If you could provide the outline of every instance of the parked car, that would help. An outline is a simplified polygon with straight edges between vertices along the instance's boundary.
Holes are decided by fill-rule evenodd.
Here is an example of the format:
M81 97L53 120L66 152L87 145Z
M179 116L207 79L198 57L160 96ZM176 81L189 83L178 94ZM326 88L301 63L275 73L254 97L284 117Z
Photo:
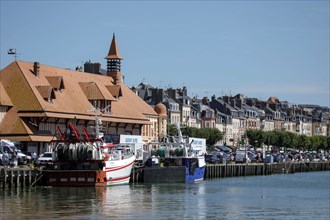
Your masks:
M214 146L214 148L218 149L218 150L228 154L229 153L232 151L231 148L230 148L226 146Z
M53 164L53 153L51 152L46 152L42 154L41 154L39 158L37 159L36 164L40 166L48 166Z
M205 162L207 163L214 164L225 163L227 159L227 155L221 152L222 153L217 152L216 153L210 154L206 154L205 157Z
M14 165L15 159L16 157L18 165L25 165L27 162L27 157L23 152L22 154L21 150L16 147L13 142L12 142L8 140L1 140L0 147L0 162L2 165L2 157L3 153L7 152L10 164L13 165Z
M251 150L246 150L248 151L242 150L237 150L235 154L235 162L238 163L245 163L256 162L256 159L257 153Z
M22 152L22 151L14 146L15 147L10 147L14 150L12 151L16 151L18 161L18 165L23 165L27 164L27 156L23 153Z

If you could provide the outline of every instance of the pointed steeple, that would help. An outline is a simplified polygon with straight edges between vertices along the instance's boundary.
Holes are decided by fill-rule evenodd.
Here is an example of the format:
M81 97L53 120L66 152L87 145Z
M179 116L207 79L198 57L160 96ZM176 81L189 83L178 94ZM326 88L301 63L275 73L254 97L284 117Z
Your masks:
M121 69L121 60L123 59L120 54L118 49L115 37L115 34L113 34L113 38L111 44L108 55L104 58L107 60L107 75L112 77L114 80L114 84L119 84L122 82Z
M119 52L118 47L116 41L115 35L113 32L113 37L110 48L108 54L105 58L106 59L118 59L122 60L123 59Z

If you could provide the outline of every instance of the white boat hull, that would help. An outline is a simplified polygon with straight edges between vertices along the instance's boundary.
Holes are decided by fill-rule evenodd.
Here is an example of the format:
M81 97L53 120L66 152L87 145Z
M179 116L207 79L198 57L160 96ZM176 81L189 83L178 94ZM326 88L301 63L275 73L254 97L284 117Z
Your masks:
M129 158L121 160L115 161L106 161L103 170L106 174L106 179L103 179L103 182L97 183L98 186L107 186L111 185L128 184L130 179L130 176L133 165L135 161L135 157L134 156Z

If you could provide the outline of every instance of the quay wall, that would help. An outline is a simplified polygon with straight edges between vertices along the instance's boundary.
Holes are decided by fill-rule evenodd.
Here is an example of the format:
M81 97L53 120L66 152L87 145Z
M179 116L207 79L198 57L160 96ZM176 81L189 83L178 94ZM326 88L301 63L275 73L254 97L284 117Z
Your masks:
M330 162L287 162L285 163L267 163L245 164L208 164L206 167L204 179L235 177L243 176L266 175L277 174L281 173L286 174L286 173L307 172L326 171L330 171ZM26 167L22 168L10 168L0 167L0 188L4 189L7 188L22 187L20 188L29 187L33 187L43 185L42 181L44 174L42 169ZM134 183L144 182L147 175L150 179L146 179L146 182L158 182L165 179L159 176L160 173L158 169L142 168L137 169L132 169L131 182ZM167 178L165 182L172 182L182 177L182 169L173 167L175 168L167 168ZM144 174L148 173L148 175Z
M280 173L288 173L303 172L326 171L330 171L330 162L311 162L307 163L303 162L288 162L284 163L267 163L245 164L207 164L205 174L205 179L219 178L234 177L245 176L264 175L268 175Z
M21 188L37 186L42 176L42 170L29 168L30 167L22 168L19 167L15 168L6 168L4 167L0 169L0 188Z

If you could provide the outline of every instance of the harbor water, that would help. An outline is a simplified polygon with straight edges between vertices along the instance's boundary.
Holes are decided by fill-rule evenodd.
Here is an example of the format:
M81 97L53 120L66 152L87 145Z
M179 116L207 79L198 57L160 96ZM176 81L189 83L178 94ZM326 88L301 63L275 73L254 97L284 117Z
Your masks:
M330 219L330 171L312 172L289 174L279 174L264 176L254 176L207 180L194 184L143 184L127 185L103 188L58 188L44 187L18 188L5 189L0 192L0 219L326 219Z

